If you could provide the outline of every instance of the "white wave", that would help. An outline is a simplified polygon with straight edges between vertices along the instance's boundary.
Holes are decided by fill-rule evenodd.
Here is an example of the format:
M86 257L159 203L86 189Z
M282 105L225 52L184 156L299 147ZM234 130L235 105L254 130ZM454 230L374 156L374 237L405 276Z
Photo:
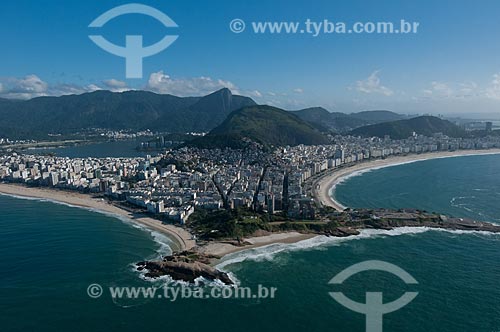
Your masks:
M459 235L477 235L488 236L493 237L491 236L499 237L500 239L500 233L491 232L487 231L465 230L455 230L447 229L433 228L432 231L442 232Z
M454 155L446 156L428 156L428 158L405 161L398 162L376 166L370 167L349 173L345 175L338 178L332 185L328 192L329 196L341 207L344 209L348 207L341 204L335 198L335 191L338 184L340 184L353 177L359 176L365 173L385 168L392 167L409 164L437 159L455 158L475 156L495 155L500 154L500 152L495 151L493 152L489 152L485 151L485 152L465 154Z
M223 271L229 265L242 262L247 260L258 261L272 260L276 254L284 252L296 251L329 246L336 246L348 241L366 239L381 236L395 236L409 234L417 234L428 231L430 228L420 227L403 227L390 230L379 230L369 229L361 230L359 235L355 235L346 237L329 237L324 235L320 235L309 239L290 244L278 243L242 251L224 256L216 268Z
M145 281L149 282L155 285L167 286L171 286L173 287L177 286L194 287L208 287L229 288L238 287L240 284L239 280L229 277L234 283L234 285L228 285L224 283L218 279L214 280L210 280L205 278L201 276L195 279L193 283L181 280L174 280L170 275L165 275L155 278L151 278L146 276L147 270L145 269L140 272L140 278ZM133 270L137 271L135 265Z
M0 196L5 196L12 197L17 199L21 199L33 201L46 202L61 205L68 207L81 209L97 213L111 217L117 219L126 224L142 231L147 232L150 234L154 242L160 245L156 253L159 255L170 255L172 252L172 247L173 241L169 237L151 229L144 225L135 222L126 216L90 207L86 207L77 205L73 205L68 203L46 198L33 197L10 194L0 193Z
M367 229L361 230L359 235L355 235L346 237L330 237L322 235L295 243L289 244L278 243L256 248L245 250L224 256L221 261L215 268L227 272L225 269L230 265L247 261L270 261L274 259L274 256L280 253L311 249L315 249L341 245L346 242L356 240L362 240L380 237L408 235L415 235L430 231L437 231L460 235L471 235L475 234L479 235L500 236L500 234L491 232L483 231L451 230L425 227L400 227L390 230L383 230Z

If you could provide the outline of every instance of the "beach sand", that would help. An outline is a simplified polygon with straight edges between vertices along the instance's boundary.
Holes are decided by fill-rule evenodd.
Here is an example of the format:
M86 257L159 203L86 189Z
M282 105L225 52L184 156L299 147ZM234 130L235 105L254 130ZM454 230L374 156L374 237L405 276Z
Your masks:
M473 155L477 155L500 154L500 149L491 149L487 150L465 150L442 152L437 152L417 154L413 154L404 156L392 156L385 159L380 159L367 161L331 171L327 171L323 176L314 181L312 185L313 195L315 199L323 205L333 207L338 211L342 211L347 208L330 196L331 189L337 184L343 181L346 177L350 176L354 173L402 164L425 160L443 158L455 157Z
M275 233L267 235L242 239L244 243L249 243L241 246L237 246L229 243L222 242L211 242L198 248L198 251L202 253L219 257L222 257L228 254L241 251L265 246L277 243L283 243L288 244L295 243L315 237L318 234L304 234L296 232L285 232L281 233Z
M6 184L0 183L0 193L13 196L33 198L58 202L68 204L72 206L92 209L98 212L124 217L149 229L154 230L166 235L175 242L178 248L171 248L174 250L188 250L194 248L196 244L189 232L182 228L174 225L166 224L162 224L161 221L151 218L141 214L133 213L109 203L102 199L94 198L90 195L81 194L76 192L66 191L44 188L32 188L14 184Z
M10 184L0 183L0 193L13 196L40 199L68 204L72 206L90 209L107 214L124 217L149 229L157 231L167 236L174 241L178 248L171 248L176 251L193 250L206 254L221 257L230 253L263 246L275 243L294 243L314 237L316 235L310 234L303 234L296 232L277 233L255 237L246 238L242 241L249 244L238 246L223 241L217 242L210 242L202 246L197 246L196 241L192 239L192 235L186 230L178 226L167 224L162 224L161 221L148 217L142 214L134 213L128 211L99 198L94 198L90 195L48 188L36 188L28 187L18 184Z
M296 232L288 232L267 234L243 239L244 245L238 246L226 241L214 241L199 246L188 231L175 225L163 224L158 220L146 216L142 214L133 213L110 203L102 199L94 198L90 195L47 188L32 188L15 184L6 184L0 183L0 193L15 196L26 197L59 202L78 207L88 208L104 213L125 217L131 221L166 235L179 245L172 250L195 250L204 254L222 257L228 254L249 249L265 246L276 243L294 243L313 238L317 234L304 234ZM313 196L321 204L332 207L339 211L343 211L345 207L330 197L331 188L353 173L423 160L471 155L500 154L500 149L493 149L489 150L464 150L453 152L438 152L389 157L385 159L371 160L343 168L329 171L313 182Z

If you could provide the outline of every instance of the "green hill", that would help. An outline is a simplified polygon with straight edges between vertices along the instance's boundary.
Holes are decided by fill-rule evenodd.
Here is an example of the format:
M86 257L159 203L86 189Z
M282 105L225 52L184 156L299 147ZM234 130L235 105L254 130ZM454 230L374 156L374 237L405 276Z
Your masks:
M431 116L423 116L410 119L395 121L376 124L362 127L355 129L351 132L352 135L368 137L383 137L388 134L393 139L404 139L410 137L414 132L421 135L430 136L437 133L442 133L451 137L465 137L466 133L464 130L452 123L446 120Z
M347 114L339 112L331 112L321 107L312 107L292 112L305 121L322 131L332 131L340 133L345 133L357 128L368 125L405 119L407 116L388 111L381 111L377 110L373 111L366 111L355 113Z
M77 95L70 95L58 97L41 97L28 100L0 100L0 134L12 138L47 138L48 133L67 134L90 128L101 128L117 130L123 129L142 130L146 129L173 132L194 132L209 131L219 124L233 111L245 106L255 105L254 101L247 97L233 95L229 89L223 89L203 97L179 97L171 95L162 95L144 91L130 91L119 93L115 93L108 91L98 91Z
M329 131L344 132L367 124L364 120L352 117L347 114L339 112L331 112L321 107L313 107L296 111L292 111L292 113L322 131Z
M406 116L401 114L396 113L391 111L383 110L374 110L370 111L364 111L355 113L351 113L350 116L361 120L369 124L374 124L393 121L402 120L406 118Z
M275 107L258 105L256 106L245 107L236 111L232 112L222 124L212 130L208 135L193 142L198 146L203 146L208 147L214 142L224 146L233 146L242 140L247 139L268 146L284 146L288 145L292 146L302 144L309 145L326 144L329 142L327 137L322 134L315 128L292 113Z

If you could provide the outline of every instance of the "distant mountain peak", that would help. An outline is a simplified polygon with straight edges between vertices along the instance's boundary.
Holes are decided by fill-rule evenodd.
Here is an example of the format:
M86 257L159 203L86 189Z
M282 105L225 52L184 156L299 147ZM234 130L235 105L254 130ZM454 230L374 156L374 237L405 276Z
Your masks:
M76 95L67 95L59 97L41 97L13 102L0 100L0 132L10 138L31 138L42 139L47 138L48 133L70 134L90 128L102 128L116 130L141 130L148 129L165 132L207 132L223 122L227 115L236 109L257 104L249 97L233 95L229 89L223 88L206 96L198 97L179 97L167 94L157 94L152 92L137 90L121 92L113 92L102 90Z
M229 142L233 145L236 140L249 139L255 142L267 145L282 146L303 144L307 145L328 143L327 137L322 134L309 124L293 114L293 112L286 111L272 106L264 105L255 105L241 108L231 113L224 122L215 128L206 136L193 143L205 147L215 143L219 146L223 146Z

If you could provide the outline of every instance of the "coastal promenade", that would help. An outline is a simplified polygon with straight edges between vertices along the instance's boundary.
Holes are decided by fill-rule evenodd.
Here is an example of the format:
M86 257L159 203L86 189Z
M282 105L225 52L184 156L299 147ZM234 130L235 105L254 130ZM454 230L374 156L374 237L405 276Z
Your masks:
M330 193L335 186L346 178L356 173L365 172L370 170L393 166L401 164L433 159L477 155L500 154L500 149L490 149L488 150L465 150L442 152L436 152L417 154L413 154L402 156L392 156L385 159L378 159L357 163L346 167L325 172L325 174L314 180L312 184L312 194L314 199L319 203L323 205L332 207L338 211L342 211L347 208L330 196Z

